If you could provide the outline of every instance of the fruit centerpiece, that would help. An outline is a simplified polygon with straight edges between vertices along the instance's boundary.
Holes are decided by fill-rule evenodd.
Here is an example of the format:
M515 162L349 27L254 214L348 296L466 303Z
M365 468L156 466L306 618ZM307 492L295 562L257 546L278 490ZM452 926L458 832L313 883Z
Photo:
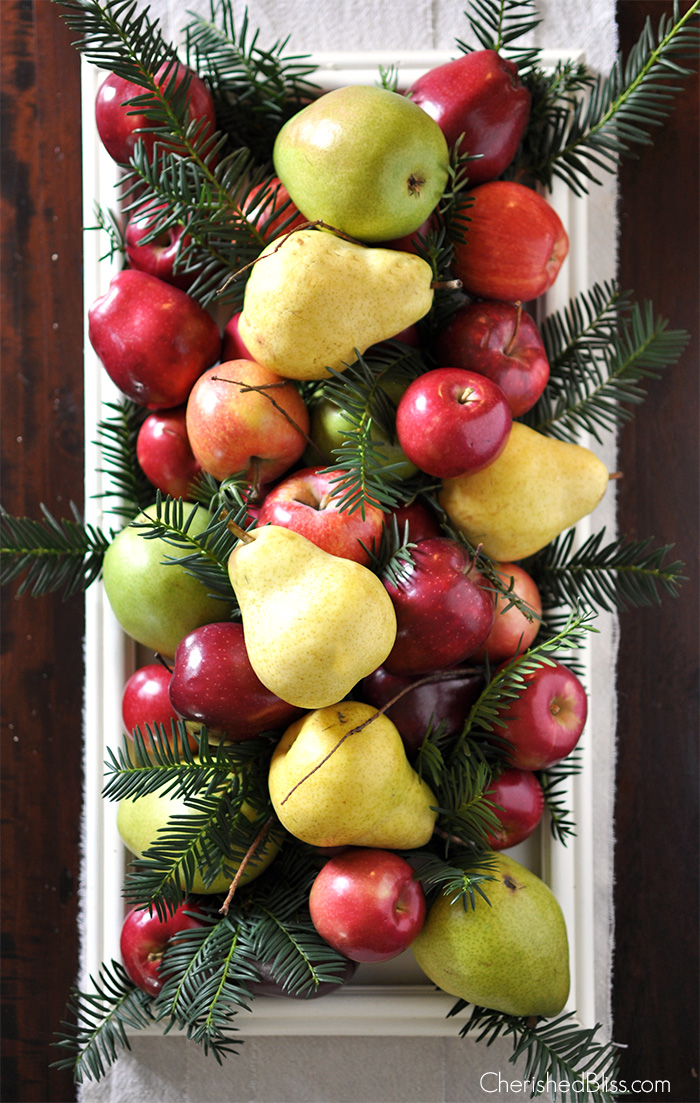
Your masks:
M220 25L193 18L183 61L144 12L119 4L74 0L61 5L86 58L109 72L96 98L96 130L120 172L117 208L97 210L118 271L89 309L89 341L117 395L98 427L111 525L2 516L3 579L34 593L102 586L115 621L138 648L139 664L122 687L123 741L109 751L103 798L116 804L118 831L131 857L125 884L120 961L106 961L89 991L77 992L60 1046L77 1079L102 1076L133 1028L177 1028L219 1058L233 1049L237 1015L263 997L324 998L351 982L357 968L410 952L426 979L455 1000L450 1013L469 1012L461 1033L509 1037L534 1068L614 1072L617 1052L569 1011L569 952L564 914L550 886L508 852L540 828L564 846L575 829L561 787L577 771L590 691L578 656L602 612L675 594L683 568L645 540L582 537L578 523L594 514L614 476L595 450L680 352L687 339L613 284L590 288L559 313L541 309L569 254L569 234L549 198L555 178L580 195L648 130L639 119L664 113L684 71L678 60L698 45L697 9L666 23L609 82L596 82L579 62L543 69L538 52L518 45L537 18L532 5L475 4L467 17L479 44L403 87L400 71L378 71L376 81L326 91L314 83L313 63L251 47L249 59L260 80L243 79L231 62L243 49L227 2L216 9Z

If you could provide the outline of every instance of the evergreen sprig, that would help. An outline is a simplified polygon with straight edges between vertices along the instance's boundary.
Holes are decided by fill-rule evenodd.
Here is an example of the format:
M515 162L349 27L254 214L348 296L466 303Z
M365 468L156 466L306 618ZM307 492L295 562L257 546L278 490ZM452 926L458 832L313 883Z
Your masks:
M139 431L149 412L145 407L135 404L126 397L116 402L105 403L105 408L112 413L98 423L96 444L105 467L100 470L109 477L110 484L101 496L107 499L113 499L114 503L108 511L123 519L130 520L154 501L156 491L138 463L136 456L136 443Z
M66 9L62 16L68 26L81 37L74 44L88 62L99 68L113 72L124 79L147 89L153 88L153 75L164 62L176 60L176 52L173 46L163 37L158 20L151 20L148 7L142 8L133 0L105 0L104 4L96 0L59 0L61 7Z
M573 816L568 807L568 796L565 790L570 778L580 774L582 765L579 753L575 748L565 759L543 771L537 773L544 794L545 806L548 811L551 835L561 844L566 845L567 840L576 833Z
M99 1080L105 1076L108 1068L116 1061L121 1051L131 1049L128 1031L147 1028L153 1021L150 997L134 985L120 962L113 960L101 965L97 978L90 977L91 990L82 991L73 988L67 1007L71 1019L62 1022L63 1031L57 1033L54 1044L61 1049L67 1051L67 1055L53 1063L53 1067L71 1070L76 1085L88 1080Z
M513 44L537 28L542 21L536 12L534 0L470 0L470 7L465 13L473 33L477 39L481 48L493 50L502 54L517 64L520 71L525 71L535 64L539 57L540 52L538 48L527 48ZM471 52L471 48L458 39L457 44L464 53Z
M621 537L604 544L606 528L591 535L576 549L576 531L572 529L560 535L539 554L534 568L545 604L551 607L585 602L605 611L626 610L660 603L662 594L676 597L685 578L683 562L667 559L674 545L652 546L652 538L636 539Z
M415 864L416 876L430 901L441 895L448 897L453 906L461 906L466 910L475 909L478 897L488 905L488 885L494 878L495 863L493 857L474 847L460 847L459 852L453 847L448 859L426 849L411 857Z
M43 520L12 516L0 505L0 585L6 584L25 574L17 589L18 596L27 593L34 597L61 591L64 601L87 589L100 576L105 553L111 542L111 537L90 524L85 524L76 505L71 501L70 506L74 519L63 518L58 521L42 502L39 507L43 515Z

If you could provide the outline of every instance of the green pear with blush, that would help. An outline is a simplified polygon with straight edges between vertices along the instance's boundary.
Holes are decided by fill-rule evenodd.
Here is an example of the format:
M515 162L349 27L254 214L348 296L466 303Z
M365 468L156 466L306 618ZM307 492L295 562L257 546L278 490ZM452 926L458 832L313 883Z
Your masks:
M548 886L535 874L503 852L489 854L494 867L489 871L492 878L481 885L488 900L476 893L473 908L468 898L440 895L430 907L423 927L411 948L417 963L429 979L445 992L475 1005L517 1016L556 1016L563 1010L568 997L570 984L568 939L564 917L558 902Z
M392 249L371 248L320 229L301 229L267 246L256 260L247 281L238 332L252 359L282 377L298 379L323 379L355 362L368 347L389 339L416 323L429 312L433 301L433 271L428 263L416 255Z
M346 845L395 849L410 849L424 846L432 836L436 819L436 800L427 783L420 778L408 761L400 733L392 721L371 706L359 701L345 701L308 713L288 727L271 758L268 784L272 803L279 820L292 835L313 846L330 847Z

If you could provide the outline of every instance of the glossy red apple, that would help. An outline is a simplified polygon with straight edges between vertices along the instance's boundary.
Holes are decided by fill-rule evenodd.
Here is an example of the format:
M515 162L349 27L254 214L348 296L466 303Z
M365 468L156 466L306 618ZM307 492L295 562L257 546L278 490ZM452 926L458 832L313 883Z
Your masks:
M384 578L384 584L393 602L397 618L397 636L393 647L383 666L392 673L406 675L425 674L459 665L486 640L494 619L494 603L466 548L457 541L444 536L420 541L411 551L413 563L397 583Z
M114 276L106 293L93 302L88 312L90 342L108 374L119 389L134 402L152 409L178 406L184 404L196 379L220 358L221 338L216 321L187 293L145 272L127 269Z
M204 926L203 922L189 912L196 912L196 908L185 900L174 912L162 920L155 911L149 914L148 909L132 908L125 916L120 937L120 952L125 970L134 984L150 996L155 997L161 991L164 982L161 976L162 959L168 944L184 931Z
M109 155L120 164L126 164L130 159L140 138L143 142L151 159L155 142L162 139L147 130L154 125L139 108L127 102L149 93L147 89L110 72L100 86L95 100L95 117L98 134ZM168 71L168 63L164 63L156 73L156 80L161 88L166 88L174 77L177 87L181 86L184 80L189 80L187 95L187 116L189 122L199 121L213 135L216 126L215 111L212 96L206 84L194 71L179 63ZM173 148L173 138L168 141L168 148Z
M242 208L247 218L255 220L255 224L265 244L277 237L290 232L295 228L308 225L308 221L291 200L288 190L275 175L268 184L255 185L248 194Z
M299 459L306 445L309 423L307 408L295 383L280 377L252 360L241 359L225 362L203 374L193 386L187 405L186 424L192 450L203 469L219 481L241 472L254 486L275 481Z
M392 674L382 665L362 681L359 694L362 700L381 709L400 694L399 700L386 709L385 714L396 726L402 738L408 757L413 758L423 743L428 729L434 730L442 724L447 735L456 737L461 731L471 708L485 686L485 678L483 673L466 664L431 676L429 681L424 681L424 676L403 676Z
M359 507L350 512L339 508L339 499L336 480L341 471L328 472L321 467L307 467L286 476L265 496L258 517L258 526L272 524L298 532L317 546L330 553L366 565L370 562L369 551L379 548L386 515L377 507L366 503L363 514Z
M202 470L192 451L186 429L185 405L171 409L156 411L146 417L139 430L136 443L136 454L138 463L151 483L165 494L175 498L190 499L192 487Z
M229 320L224 328L223 336L222 355L223 362L241 359L253 360L239 333L239 323L242 312L236 312Z
M538 298L552 286L568 253L569 241L565 228L553 206L537 192L517 182L496 180L479 185L472 192L473 203L469 210L470 220L464 242L456 243L452 268L454 276L462 281L464 289L471 296L502 301L525 302Z
M485 376L461 368L443 367L427 371L411 382L400 399L396 414L396 431L399 442L406 455L421 471L438 478L450 478L483 469L495 460L505 448L512 424L512 415L507 401L499 386Z
M488 836L489 845L497 851L515 846L527 839L538 827L542 819L544 808L544 795L542 787L537 777L532 771L508 766L494 781L486 791L486 795L495 806L494 811L502 826L497 834Z
M408 862L394 851L369 848L349 848L326 863L315 877L309 897L309 907L312 921L320 936L342 954L356 962L380 962L396 957L408 947L422 928L425 919L426 905L423 890Z
M491 49L473 51L429 70L412 83L407 94L437 122L452 150L462 135L459 153L479 156L467 165L469 184L474 185L495 179L502 174L514 158L530 118L531 94L520 79L516 65Z
M125 684L122 695L122 718L124 730L128 738L133 740L133 730L138 727L148 748L153 744L148 730L154 731L157 725L162 726L169 743L173 745L172 722L182 719L171 704L169 693L171 673L162 663L148 663L136 669ZM196 740L188 737L188 742L192 750L197 750L198 746Z
M400 506L389 514L388 520L390 523L393 516L397 522L400 537L403 541L406 523L408 523L408 539L414 543L424 539L443 535L436 512L422 500L416 498L409 503Z
M500 563L498 568L504 587L512 587L513 593L528 606L528 615L512 603L509 598L495 593L495 616L493 625L483 645L476 650L472 657L473 661L483 661L487 655L491 665L500 663L528 649L534 641L540 628L542 608L540 592L532 576L518 563Z
M173 669L169 690L171 705L186 720L204 725L219 736L224 735L228 740L239 741L255 738L264 732L286 727L301 714L301 710L283 701L264 686L253 671L244 642L242 625L237 622L215 622L190 632L179 643L175 651Z
M435 344L435 354L439 365L467 369L486 376L499 386L505 395L514 418L519 417L533 407L541 395L549 379L550 367L540 332L533 318L518 304L485 300L465 304L455 314L447 327L438 334Z
M185 291L191 286L196 276L196 272L176 270L175 265L182 241L187 239L182 226L176 225L160 231L152 240L145 240L156 227L158 217L169 209L164 205L155 209L145 208L135 211L129 218L124 233L125 251L131 267L148 273Z
M510 699L498 709L498 714L505 727L498 727L498 733L510 743L509 764L527 770L544 770L565 758L576 746L581 736L587 718L587 696L584 687L575 673L558 661L552 665L541 665L530 673L523 675L525 683L517 698Z

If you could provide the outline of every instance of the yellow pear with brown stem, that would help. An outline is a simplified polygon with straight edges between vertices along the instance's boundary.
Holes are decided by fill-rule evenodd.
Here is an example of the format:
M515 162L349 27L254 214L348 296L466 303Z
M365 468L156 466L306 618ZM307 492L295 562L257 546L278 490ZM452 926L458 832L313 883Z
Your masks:
M610 476L604 463L590 450L580 445L546 437L521 423L514 421L505 449L493 463L479 471L443 480L438 499L453 525L475 546L481 545L485 555L499 562L517 561L537 552L593 510L604 496Z
M316 228L292 232L287 238L270 243L257 259L248 278L238 332L252 358L284 378L320 379L342 371L370 346L395 336L428 313L433 301L433 271L428 263L416 255L392 249L369 247Z
M228 572L241 611L245 643L251 665L262 683L285 702L307 709L321 708L343 699L356 684L385 660L395 641L397 626L393 603L378 576L359 563L328 553L300 534L280 526L266 525L247 534L229 556Z
M440 895L429 909L424 926L411 947L418 965L432 982L449 994L479 1006L516 1016L555 1016L563 1010L569 993L569 952L565 920L557 900L547 885L537 876L504 852L489 854L493 862L492 877L482 885L487 901L476 893L474 908L468 899Z
M323 847L347 845L409 850L426 844L432 836L436 818L434 794L408 762L400 733L392 721L373 707L358 701L343 701L303 716L288 728L272 755L268 781L271 800L279 820L292 835L309 844Z

